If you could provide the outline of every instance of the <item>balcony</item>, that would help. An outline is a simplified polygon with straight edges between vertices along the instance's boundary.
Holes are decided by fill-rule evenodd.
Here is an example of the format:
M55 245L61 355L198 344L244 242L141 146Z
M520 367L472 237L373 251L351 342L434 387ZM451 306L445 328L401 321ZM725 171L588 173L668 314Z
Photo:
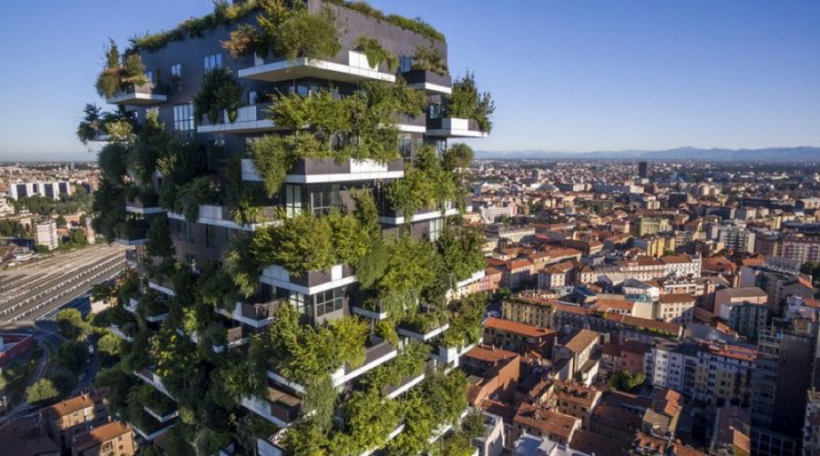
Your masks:
M172 423L157 423L148 427L138 427L133 423L129 423L137 434L142 437L145 441L150 442L157 439L174 427L175 423L171 422ZM153 416L146 413L146 415Z
M146 368L138 372L135 372L135 375L142 380L147 384L155 388L156 390L170 398L173 399L173 398L164 386L160 377L155 374L151 368Z
M272 220L276 217L276 211L274 207L260 207L259 220L269 220L251 224L237 224L233 219L230 208L226 206L212 205L201 205L199 209L199 218L197 223L206 225L217 226L229 229L249 231L254 231L261 227L276 223ZM184 215L171 212L168 212L168 219L180 220L185 221Z
M126 201L126 211L134 214L147 215L163 213L167 210L159 206L158 197L156 194L150 193L149 194L138 196L130 200Z
M148 225L146 220L129 220L117 230L115 241L117 243L124 246L139 246L144 245L147 240L147 233Z
M409 327L399 327L398 331L399 335L413 339L426 342L443 333L449 328L449 323L445 323L445 324L431 328Z
M386 398L393 399L408 391L423 381L426 377L427 372L432 372L435 367L435 361L429 359L425 364L425 365L422 371L419 375L409 376L403 379L398 385L385 387L383 391Z
M123 340L127 342L133 342L136 330L132 331L127 330L126 327L121 328L117 324L112 324L107 328L111 333Z
M351 310L352 313L369 319L378 321L387 319L389 315L387 311L383 311L379 306L375 309L370 309L362 307L352 307Z
M448 95L452 94L452 78L448 75L441 75L432 71L422 70L413 70L402 74L408 86L413 88L425 90L429 94L443 94Z
M338 161L332 158L326 159L299 159L286 176L285 183L302 184L351 182L369 180L396 179L404 177L404 159L397 159L386 163L382 163L375 160L367 159L360 160L350 159ZM258 171L252 159L242 159L242 180L253 182L262 182L263 178Z
M433 137L468 138L484 138L489 135L480 129L478 122L473 119L446 118L442 119L427 119L427 135Z
M437 219L443 217L456 215L460 212L455 208L451 202L446 202L444 211L432 208L425 208L416 210L413 214L412 220L406 220L403 210L395 210L389 207L385 208L379 218L379 222L385 225L402 225L409 222L413 223Z
M147 106L159 104L167 102L168 86L164 84L157 84L151 82L138 86L134 86L122 90L110 98L105 101L109 104Z
M352 284L357 281L356 277L352 274L352 269L346 265L337 265L323 271L313 271L307 272L299 276L291 276L287 270L277 265L272 265L264 269L260 281L265 284L310 296L320 292L329 290Z
M282 300L275 300L263 303L255 303L237 302L232 312L221 308L216 311L221 314L236 321L254 328L262 328L270 325L273 321L273 317L277 311Z
M370 66L365 55L357 51L343 50L330 60L324 60L305 58L298 58L293 61L276 57L264 59L256 57L254 67L239 70L238 74L240 78L272 82L276 82L301 78L314 78L339 82L356 83L369 80L396 82L395 74L391 74L384 63L379 67Z
M458 367L460 357L462 356L476 346L476 344L470 344L466 346L458 348L452 347L438 346L438 353L431 353L430 358L444 365L450 364L454 367Z
M408 115L403 113L394 113L394 119L397 125L399 131L407 133L426 133L427 129L427 121L426 114L423 113L415 116Z
M271 107L271 103L261 103L254 105L241 107L238 109L236 121L231 122L227 112L222 112L222 118L214 124L206 116L202 116L201 122L198 124L197 133L234 134L249 134L266 132L275 130L276 128L272 120L269 119L267 110Z
M333 383L335 387L339 387L389 361L396 357L398 353L396 348L387 341L379 341L376 337L366 349L365 362L359 367L354 369L349 366L344 367L332 374Z
M248 397L242 398L241 405L265 419L274 424L281 427L287 427L297 420L302 409L302 400L298 397L288 393L279 388L268 386L264 398Z

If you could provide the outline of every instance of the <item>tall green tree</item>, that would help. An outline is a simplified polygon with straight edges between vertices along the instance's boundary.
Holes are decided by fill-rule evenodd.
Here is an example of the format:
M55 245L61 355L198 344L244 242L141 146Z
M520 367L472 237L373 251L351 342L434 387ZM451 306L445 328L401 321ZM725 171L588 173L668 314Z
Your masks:
M55 399L59 396L59 392L50 379L42 378L27 388L25 393L27 402L34 405L43 405Z

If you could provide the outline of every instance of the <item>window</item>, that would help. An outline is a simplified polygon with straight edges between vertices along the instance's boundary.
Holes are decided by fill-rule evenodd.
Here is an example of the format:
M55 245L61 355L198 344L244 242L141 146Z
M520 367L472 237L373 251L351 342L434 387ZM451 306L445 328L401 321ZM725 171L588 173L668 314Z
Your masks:
M289 218L301 213L304 207L304 202L302 196L302 186L296 185L286 185L285 193L286 201L285 200L286 216Z
M444 218L435 218L430 221L430 225L429 238L430 241L435 242L440 236L443 228Z
M194 225L183 221L184 227L184 238L185 242L192 244L195 244Z
M302 314L306 313L305 312L305 295L298 293L293 293L288 296L288 300L289 304L293 306L296 311Z
M314 298L315 304L315 317L320 317L335 311L341 310L343 306L344 291L342 287L318 293Z
M154 75L152 71L146 71L144 74L147 80L151 82L154 82Z
M255 91L252 91L248 92L248 104L251 106L256 105L258 102L258 93Z
M175 79L181 79L182 75L181 66L181 64L175 64L171 66L171 70L172 78Z
M400 56L399 63L399 72L401 73L405 73L411 71L412 67L412 58L408 56Z
M193 104L189 103L189 104L174 105L174 129L177 131L192 131L195 129L195 125L193 109Z
M206 248L207 247L211 248L216 247L216 227L209 225L205 225Z
M318 186L317 189L311 192L311 207L313 214L319 216L329 214L332 210L341 206L340 186L337 184L332 184L328 185Z
M222 68L222 58L221 54L214 54L204 58L204 67L206 72L218 68Z
M412 147L413 141L411 135L407 134L403 134L399 136L399 141L398 145L401 156L405 159L405 163L411 161L412 157Z

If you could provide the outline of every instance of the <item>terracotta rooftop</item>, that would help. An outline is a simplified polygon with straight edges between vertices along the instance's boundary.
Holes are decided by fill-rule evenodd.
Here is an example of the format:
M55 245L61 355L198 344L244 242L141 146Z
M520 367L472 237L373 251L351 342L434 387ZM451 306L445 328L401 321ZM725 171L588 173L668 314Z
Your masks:
M480 345L473 348L464 355L464 356L481 361L493 363L500 361L514 358L519 356L519 354L499 348L484 345Z
M691 294L685 293L675 293L671 294L665 294L660 296L659 299L660 303L664 304L683 303L687 303L694 302L695 298Z
M569 446L572 449L587 454L598 456L622 456L626 448L619 442L585 430L579 429L575 431Z
M581 329L576 334L572 336L570 340L564 344L564 347L574 353L580 353L595 342L599 338L599 334L597 332L585 329Z
M80 453L100 445L117 437L131 432L131 428L127 424L120 422L110 422L75 437L72 447Z
M531 261L524 259L520 260L516 260L507 262L506 268L511 271L514 270L521 269L533 266L533 264Z
M522 402L516 412L514 423L538 429L545 435L555 435L569 442L576 425L580 420L577 418L562 414L552 410Z
M595 388L579 384L555 380L556 391L556 397L560 400L575 403L585 407L591 408L599 395L599 391Z
M690 263L693 261L691 256L687 255L671 255L669 256L665 256L658 259L664 264L679 264Z
M537 338L552 334L555 334L555 331L526 324L498 318L490 317L485 321L485 327L529 337Z
M51 420L68 415L82 410L86 408L94 406L93 398L88 394L84 394L65 400L45 408L41 410L41 414L47 414Z

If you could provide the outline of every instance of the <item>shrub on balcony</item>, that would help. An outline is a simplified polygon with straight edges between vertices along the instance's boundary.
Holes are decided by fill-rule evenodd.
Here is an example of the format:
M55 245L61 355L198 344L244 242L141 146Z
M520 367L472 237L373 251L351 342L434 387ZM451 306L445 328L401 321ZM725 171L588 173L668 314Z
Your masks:
M365 54L371 67L375 67L385 62L390 72L395 72L398 65L398 60L393 54L386 50L376 38L366 33L362 33L357 38L354 49Z
M414 239L407 235L403 235L397 239L387 241L387 249L389 253L382 274L374 282L372 286L376 292L378 299L385 301L389 301L391 297L401 297L418 296L417 294L435 280L435 269L436 256L431 244L425 241ZM401 302L406 306L410 302Z
M146 250L149 255L155 257L169 258L175 256L175 250L167 223L167 217L161 214L153 217L152 221L147 233Z
M457 281L465 280L478 271L485 269L486 265L485 259L481 249L483 242L483 235L476 229L463 229L457 235L451 227L443 231L436 243L445 270Z
M174 212L183 214L188 223L196 223L199 218L199 212L200 206L214 200L217 195L210 180L206 177L199 177L184 185L179 188L175 199L173 208Z
M459 348L480 341L481 335L483 318L486 311L486 296L482 294L471 294L456 302L452 303L450 311L453 316L451 319L449 328L441 337L441 344L446 347L455 348Z
M369 246L366 238L362 237L358 220L352 215L335 213L321 218L306 212L284 220L279 226L270 226L256 231L251 251L254 257L254 264L265 265L280 265L294 275L298 276L309 271L323 270L340 263L351 264L367 253Z
M405 379L409 377L414 377L422 374L429 353L431 349L429 345L420 343L411 343L406 345L396 358L390 362L379 366L365 376L364 382L367 387L380 391L384 388L390 386L396 387Z
M103 69L99 74L95 86L100 97L111 98L119 91L129 87L138 86L150 82L145 75L145 67L139 55L137 54L127 54L122 57L115 42L111 40L104 53L105 65Z
M418 308L415 308L405 314L399 324L403 328L418 334L425 334L444 325L448 322L448 317L447 312L435 310L431 311L424 311Z
M429 71L444 76L448 74L449 70L443 53L439 48L431 44L430 45L417 47L413 57L411 69L417 71Z
M329 59L335 56L342 48L339 39L339 33L335 15L330 9L326 8L317 13L310 13L304 7L292 11L285 20L280 23L274 30L266 31L273 40L273 49L276 54L292 60L302 57L313 59Z
M444 202L453 200L456 195L456 186L451 172L441 166L441 162L432 146L425 146L419 151L418 158L413 168L405 172L405 178L397 180L387 188L386 196L393 209L402 211L407 223L411 222L414 214L417 210L438 207L442 209Z
M237 117L242 95L242 89L229 68L214 68L203 75L199 92L194 99L194 111L199 115L204 114L212 124L219 122L224 111L228 113L228 120L233 123Z
M382 447L386 442L389 435L399 423L399 415L398 404L394 401L385 401L380 392L374 389L364 391L356 391L344 402L343 413L345 418L340 432L334 433L329 442L329 454L359 454L364 451Z
M432 26L419 18L412 19L392 14L387 16L381 11L373 7L364 1L358 0L326 0L336 5L354 10L368 17L374 18L378 21L384 21L398 27L421 35L433 40L444 42L445 38L443 34L437 30Z
M201 274L198 280L198 287L199 301L214 308L223 308L232 312L239 298L236 287L231 276L227 270L220 267L210 266Z
M444 108L446 115L450 117L469 119L475 120L478 124L481 131L488 133L492 131L492 122L490 118L495 110L495 104L489 92L479 93L474 77L473 73L468 72L462 79L458 80L453 84L452 95L445 99Z

